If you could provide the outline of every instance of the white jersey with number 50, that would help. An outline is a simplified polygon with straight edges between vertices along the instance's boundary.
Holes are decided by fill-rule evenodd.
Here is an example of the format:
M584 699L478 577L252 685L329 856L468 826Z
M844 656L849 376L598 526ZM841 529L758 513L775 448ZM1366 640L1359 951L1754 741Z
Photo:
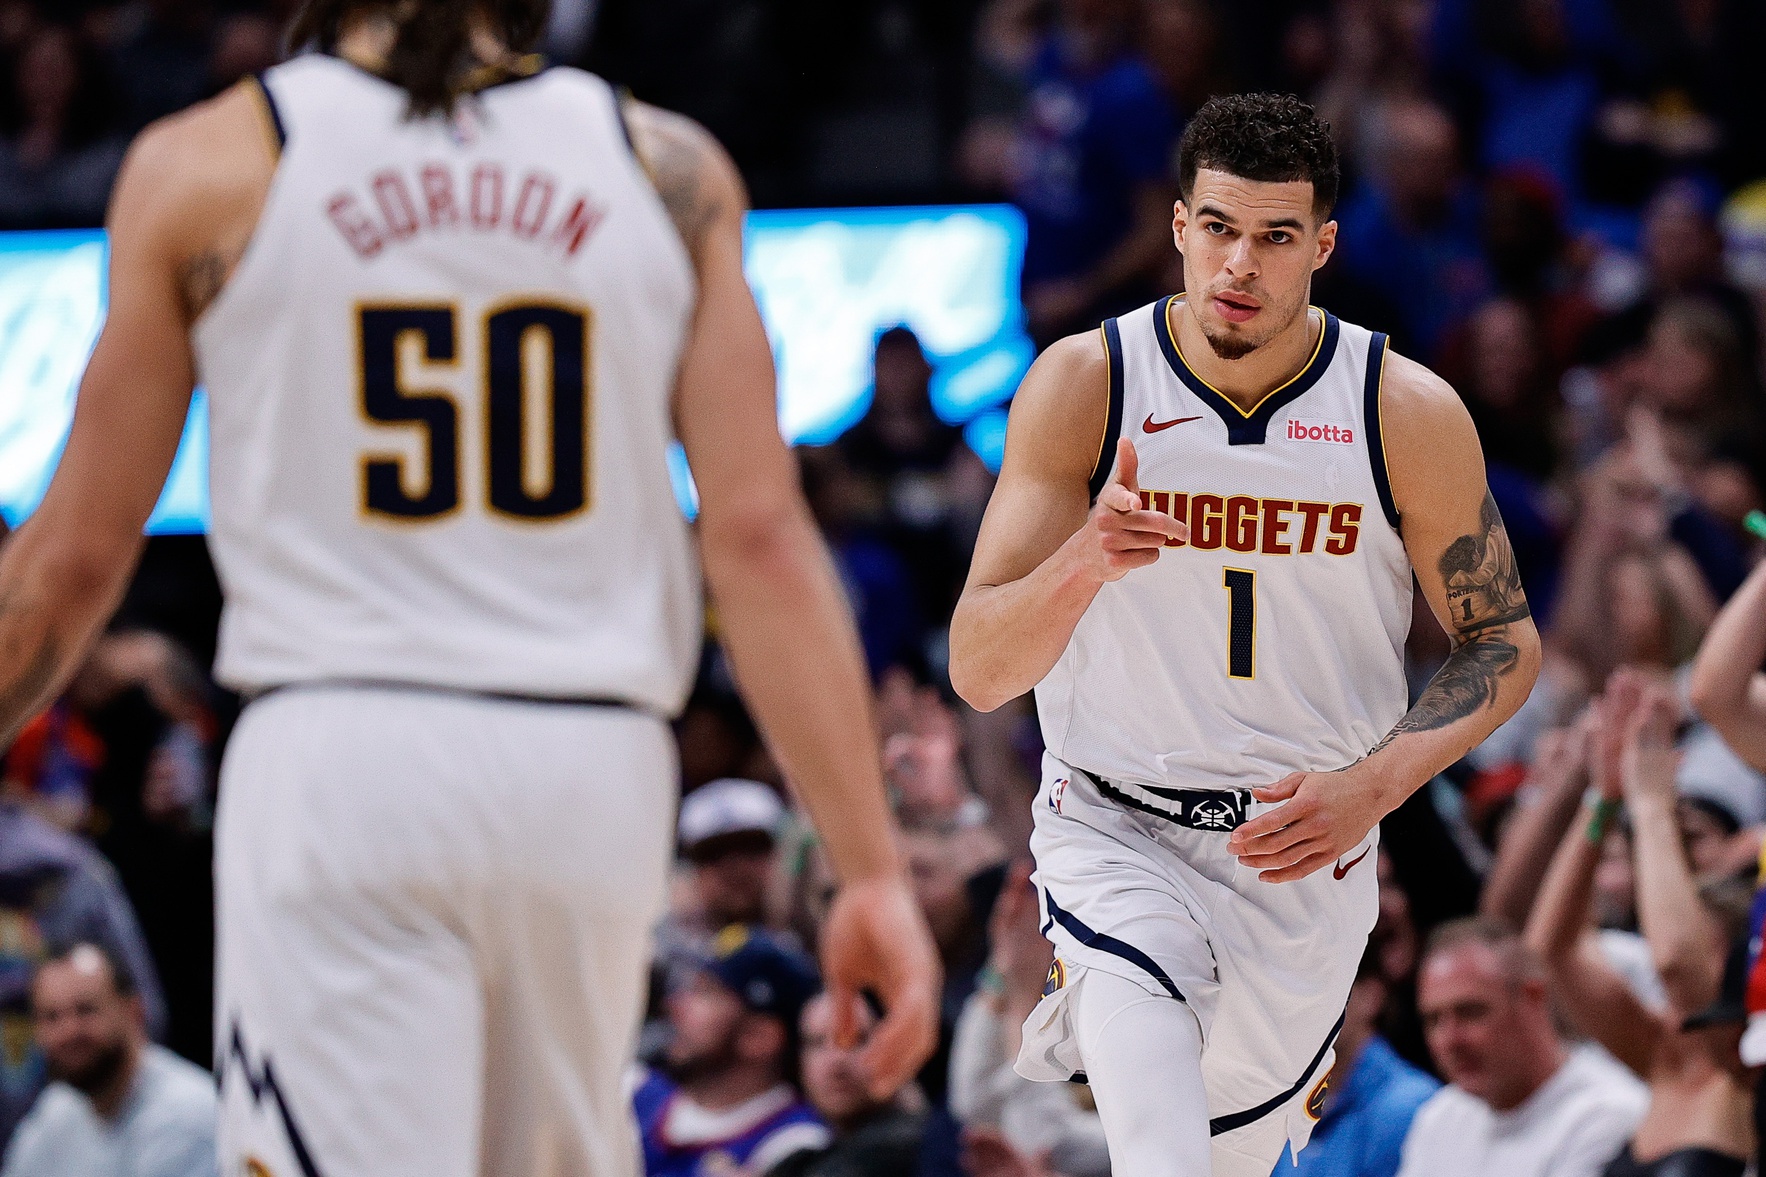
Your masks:
M680 706L695 664L700 618L698 576L686 524L675 508L666 467L673 382L695 299L695 275L682 241L628 145L615 94L597 77L560 68L493 86L462 102L453 118L408 119L404 91L333 56L305 56L264 77L266 129L282 142L280 158L256 232L231 280L194 328L199 375L210 396L212 547L226 597L216 672L229 685L249 692L302 681L365 680L561 698L612 698L668 714Z
M1165 299L1103 325L1110 384L1109 425L1092 493L1102 488L1120 435L1137 446L1143 502L1188 522L1189 539L1163 550L1158 561L1100 589L1056 666L1035 691L1047 748L1060 760L1113 781L1159 787L1246 787L1273 782L1293 770L1334 770L1358 760L1402 717L1408 703L1402 652L1412 609L1412 570L1397 528L1380 435L1379 397L1386 338L1312 309L1321 328L1316 350L1303 370L1246 414L1192 372L1176 344L1173 299Z

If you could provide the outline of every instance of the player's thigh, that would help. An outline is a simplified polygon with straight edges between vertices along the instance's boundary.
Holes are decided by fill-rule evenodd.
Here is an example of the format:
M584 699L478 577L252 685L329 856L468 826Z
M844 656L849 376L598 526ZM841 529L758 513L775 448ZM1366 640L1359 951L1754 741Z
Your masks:
M556 763L578 765L579 780L567 773L516 801L509 857L521 862L479 924L478 947L487 962L483 1172L486 1177L522 1177L542 1171L566 1177L627 1177L638 1172L638 1149L626 1087L646 995L652 930L664 907L673 839L673 750L666 727L628 715L607 715L583 728L540 724L530 737Z
M243 903L222 901L217 1012L221 1172L334 1177L472 1177L478 1170L484 1007L476 967L467 945L439 921L368 907L308 911Z

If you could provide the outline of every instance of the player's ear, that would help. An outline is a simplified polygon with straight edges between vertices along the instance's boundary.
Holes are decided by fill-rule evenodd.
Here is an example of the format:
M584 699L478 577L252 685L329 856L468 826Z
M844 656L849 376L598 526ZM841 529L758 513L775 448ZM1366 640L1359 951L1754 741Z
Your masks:
M1184 201L1180 198L1174 205L1173 219L1172 226L1174 243L1179 253L1183 253L1184 243L1183 239L1188 220L1188 211Z
M1332 218L1319 227L1317 234L1317 251L1312 267L1313 271L1318 270L1328 261L1334 251L1338 227L1338 223Z

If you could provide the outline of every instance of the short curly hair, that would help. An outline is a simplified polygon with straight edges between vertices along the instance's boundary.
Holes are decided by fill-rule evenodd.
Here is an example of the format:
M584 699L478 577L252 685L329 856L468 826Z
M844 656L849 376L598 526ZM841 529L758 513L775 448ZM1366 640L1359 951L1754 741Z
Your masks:
M1189 201L1199 169L1208 168L1258 182L1311 181L1314 191L1314 211L1320 222L1329 216L1337 199L1339 183L1338 154L1327 123L1318 117L1312 106L1289 94L1254 93L1211 98L1199 109L1186 127L1179 146L1179 186L1185 202Z

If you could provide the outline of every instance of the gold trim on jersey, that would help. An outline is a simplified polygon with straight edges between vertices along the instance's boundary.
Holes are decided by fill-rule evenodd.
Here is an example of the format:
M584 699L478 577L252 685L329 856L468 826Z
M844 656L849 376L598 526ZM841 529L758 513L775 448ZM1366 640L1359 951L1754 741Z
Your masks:
M1174 297L1167 303L1164 317L1164 326L1174 354L1190 375L1229 405L1245 419L1250 420L1266 402L1304 377L1318 361L1327 332L1323 308L1308 305L1308 315L1315 311L1319 313L1320 329L1312 351L1305 365L1290 378L1266 393L1248 410L1242 408L1229 397L1200 376L1184 356L1171 323L1171 312L1183 299Z

